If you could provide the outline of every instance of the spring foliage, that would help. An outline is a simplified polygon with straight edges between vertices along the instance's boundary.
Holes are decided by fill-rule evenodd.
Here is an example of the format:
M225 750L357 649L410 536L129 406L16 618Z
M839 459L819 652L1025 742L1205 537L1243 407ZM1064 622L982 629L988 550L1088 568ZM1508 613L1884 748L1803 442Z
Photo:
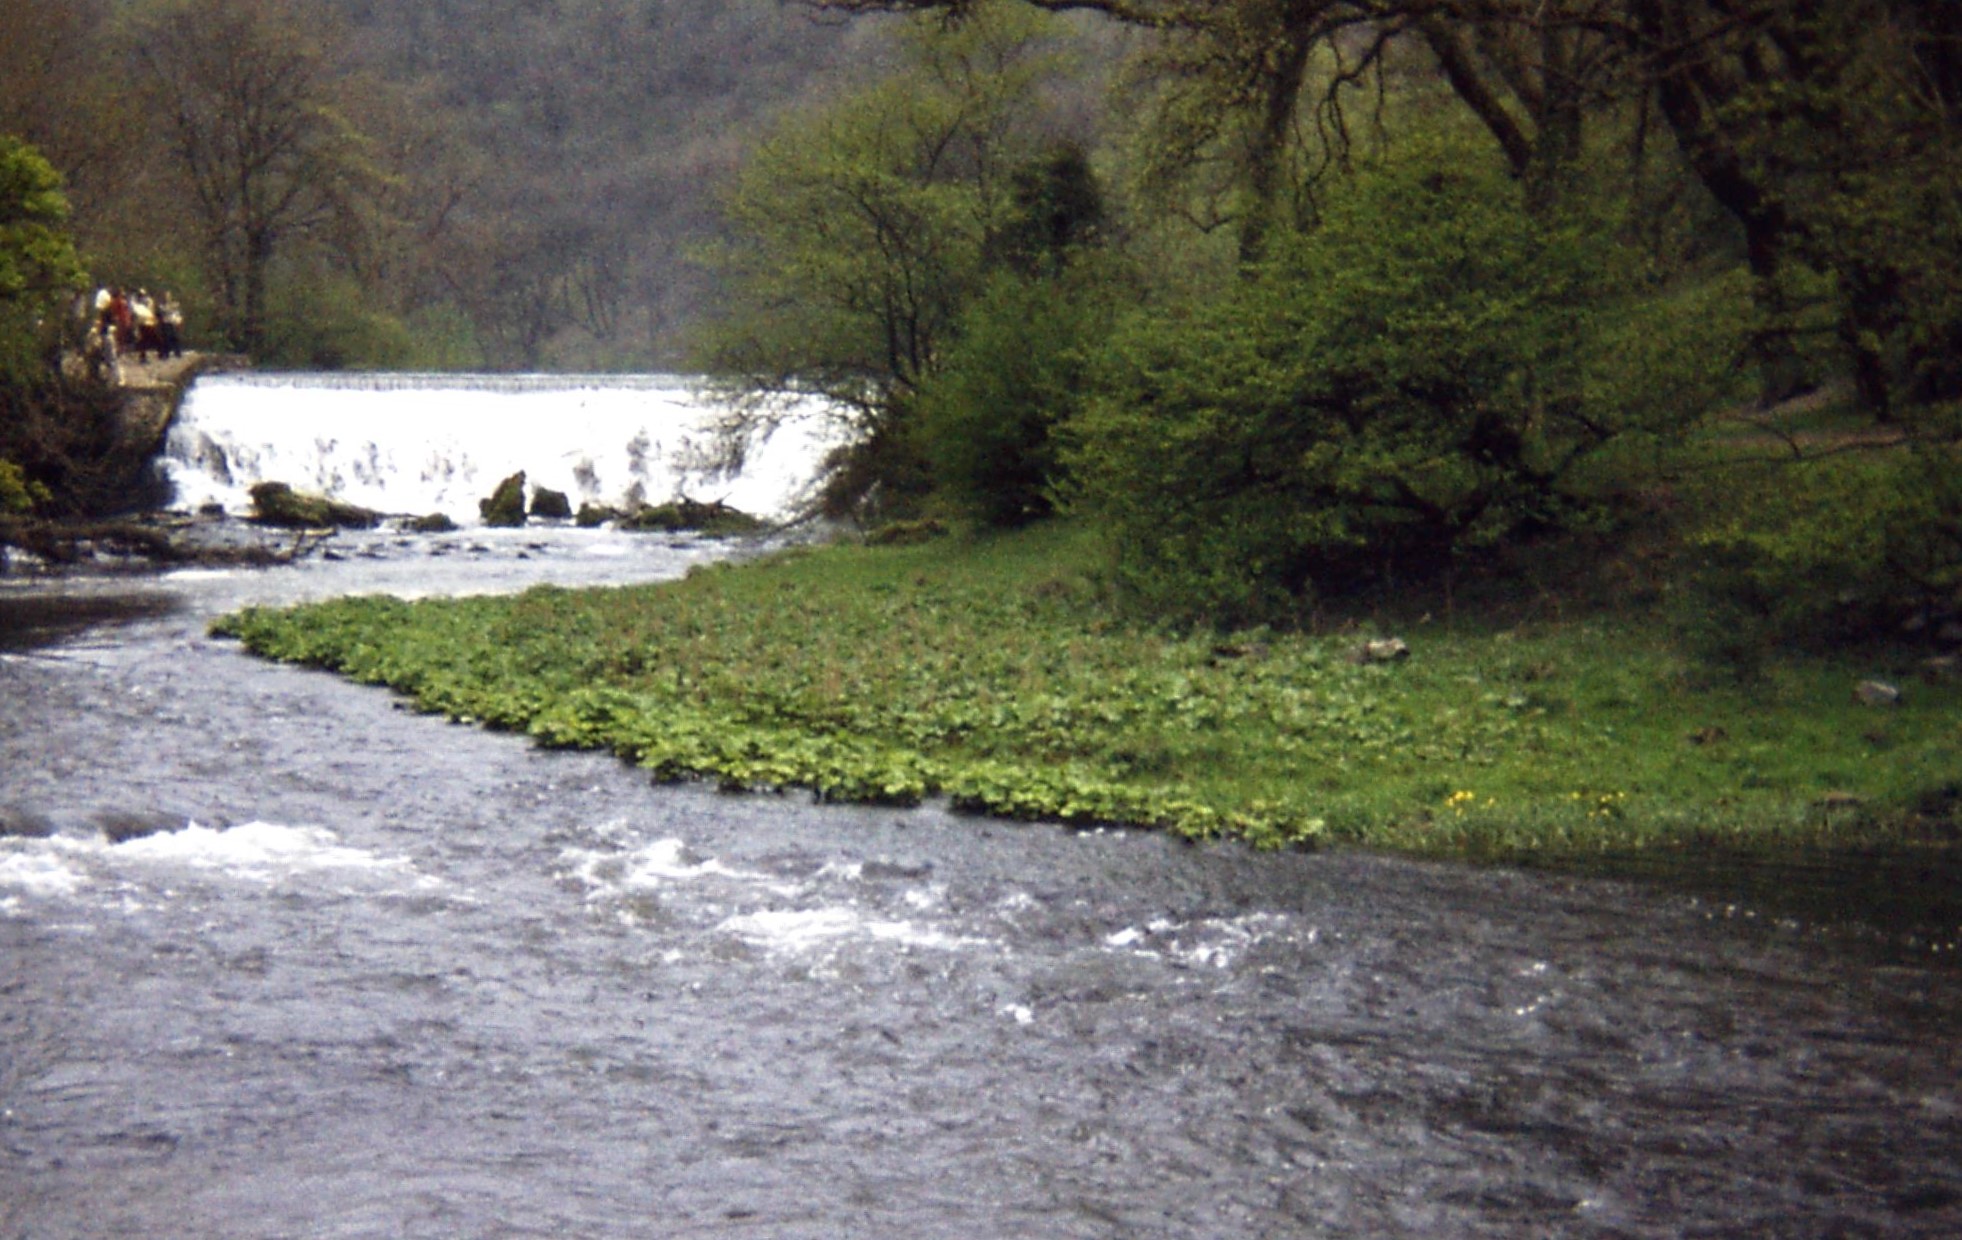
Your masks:
M1568 625L1556 631L1411 631L1412 658L1394 665L1353 660L1358 639L1251 632L1225 637L1113 626L1089 577L1083 532L1053 525L1010 535L882 549L841 546L700 572L665 586L446 600L347 599L285 611L248 610L220 624L256 652L395 687L423 710L529 734L542 744L611 750L665 779L706 778L732 790L807 788L826 799L903 804L942 794L958 809L1019 819L1156 826L1193 836L1236 835L1270 847L1345 838L1429 851L1587 850L1689 840L1812 837L1850 821L1824 819L1811 804L1833 789L1862 795L1879 809L1953 777L1955 685L1918 690L1887 722L1889 761L1871 762L1873 718L1851 701L1844 665L1794 666L1755 686L1687 693L1664 632L1632 625Z
M1365 172L1329 205L1318 227L1294 236L1278 257L1216 304L1135 317L1119 335L1101 371L1103 387L1074 428L1072 465L1081 505L1112 532L1121 581L1157 611L1232 625L1285 618L1315 593L1388 572L1423 572L1511 538L1570 527L1589 516L1590 498L1569 484L1575 467L1623 436L1674 436L1704 412L1732 355L1720 338L1619 360L1606 346L1645 312L1643 303L1619 304L1612 251L1584 219L1532 214L1503 174L1416 155ZM1639 359L1646 398L1623 366Z
M43 362L50 322L58 320L66 301L83 283L81 267L67 228L68 207L56 172L34 148L14 138L0 134L0 381L12 384L34 377Z

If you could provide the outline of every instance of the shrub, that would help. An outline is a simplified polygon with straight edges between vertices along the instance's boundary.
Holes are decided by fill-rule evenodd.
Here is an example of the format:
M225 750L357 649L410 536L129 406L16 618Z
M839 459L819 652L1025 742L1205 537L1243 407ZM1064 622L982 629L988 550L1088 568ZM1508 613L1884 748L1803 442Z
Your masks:
M1050 514L1060 469L1055 429L1074 414L1084 387L1088 356L1106 331L1110 313L1094 274L1080 268L1060 278L1045 279L1002 273L963 318L963 333L941 369L923 388L918 404L920 444L938 492L949 507L990 527L1013 527Z
M0 458L0 516L24 514L32 510L37 501L45 497L45 490L27 479L22 470L12 462Z
M1683 624L1697 654L1734 672L1750 675L1773 648L1784 645L1822 647L1887 636L1916 615L1949 615L1962 608L1962 446L1953 441L1797 461L1775 469L1743 502L1731 502L1690 540L1696 563ZM1733 484L1733 501L1743 489Z
M308 279L283 282L275 286L266 325L262 361L272 364L329 370L402 367L417 358L418 343L410 327L400 319L367 303L368 296L351 278L316 275Z
M1316 590L1434 570L1464 555L1526 533L1569 526L1592 513L1591 497L1571 483L1575 465L1627 434L1668 435L1696 418L1730 366L1729 311L1663 339L1644 337L1612 270L1618 252L1581 218L1536 219L1501 172L1408 158L1366 171L1332 199L1319 226L1281 246L1277 260L1217 304L1131 319L1104 353L1099 393L1072 426L1065 462L1079 481L1078 501L1112 533L1119 582L1158 613L1230 624L1287 619ZM1625 359L1611 351L1645 338L1648 351Z

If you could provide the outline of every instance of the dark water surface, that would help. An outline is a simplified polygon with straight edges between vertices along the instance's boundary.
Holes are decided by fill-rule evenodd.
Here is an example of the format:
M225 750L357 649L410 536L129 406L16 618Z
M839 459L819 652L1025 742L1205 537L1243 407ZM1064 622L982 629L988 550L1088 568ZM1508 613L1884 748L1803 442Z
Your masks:
M0 583L0 631L66 632L53 646L0 641L0 872L0 1237L540 1236L947 1237L1615 1236L1962 1236L1962 976L1940 956L1881 951L1859 934L1645 884L1412 863L1352 853L1269 857L1134 833L1089 833L662 787L609 758L561 754L397 710L385 693L258 661L201 634L208 615L243 601L377 588L437 590L673 575L704 552L570 532L348 544L343 559L286 570L57 586Z

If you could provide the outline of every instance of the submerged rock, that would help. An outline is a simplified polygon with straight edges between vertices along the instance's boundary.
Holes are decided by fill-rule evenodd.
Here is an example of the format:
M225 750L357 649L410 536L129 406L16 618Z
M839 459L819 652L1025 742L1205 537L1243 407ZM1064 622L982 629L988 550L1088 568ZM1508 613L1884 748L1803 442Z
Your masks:
M22 807L0 804L0 837L46 838L54 833L54 823L43 813Z
M293 528L312 528L335 527L369 529L378 526L382 516L375 511L321 496L297 492L282 482L262 482L251 487L250 493L255 509L252 519L261 524Z
M183 815L154 810L134 810L112 809L98 812L92 817L108 843L117 844L148 836L182 830L188 825L188 819Z
M485 525L499 527L522 527L526 522L525 489L526 475L523 470L501 481L490 497L480 501L479 506L481 517Z

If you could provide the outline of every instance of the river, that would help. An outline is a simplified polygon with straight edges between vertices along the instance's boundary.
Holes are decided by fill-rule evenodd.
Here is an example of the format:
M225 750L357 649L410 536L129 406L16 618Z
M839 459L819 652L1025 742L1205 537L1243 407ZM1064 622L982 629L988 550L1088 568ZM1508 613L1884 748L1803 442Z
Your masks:
M1904 953L1851 925L1788 916L1671 887L1391 859L1356 852L1268 855L1141 834L1002 824L923 809L853 809L660 785L609 757L560 753L400 710L387 693L250 658L203 627L234 606L380 589L411 593L662 579L721 552L693 540L538 527L441 535L344 534L307 563L271 570L0 580L0 962L0 1237L673 1237L1950 1236L1962 1233L1962 974L1939 952Z

